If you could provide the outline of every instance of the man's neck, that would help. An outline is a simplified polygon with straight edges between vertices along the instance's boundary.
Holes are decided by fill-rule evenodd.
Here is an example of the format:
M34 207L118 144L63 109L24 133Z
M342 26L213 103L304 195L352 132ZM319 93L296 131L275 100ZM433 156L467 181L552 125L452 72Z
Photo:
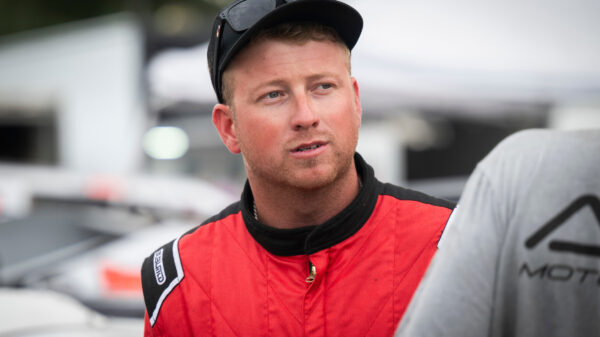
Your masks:
M349 172L330 184L317 189L306 190L284 186L260 183L251 180L250 184L254 198L255 215L259 221L269 226L282 229L289 229L321 224L336 215L352 202L360 190L360 182L355 166L351 165Z

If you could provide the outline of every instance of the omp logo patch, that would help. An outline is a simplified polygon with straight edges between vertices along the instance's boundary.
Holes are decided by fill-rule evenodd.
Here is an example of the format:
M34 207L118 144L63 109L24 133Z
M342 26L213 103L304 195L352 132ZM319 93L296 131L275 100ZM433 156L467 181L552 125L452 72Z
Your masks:
M180 237L164 245L146 258L142 266L142 280L144 299L150 325L154 326L158 317L162 304L169 295L185 277L184 272L179 253L178 244Z
M153 256L153 264L155 276L157 283L160 285L164 284L166 280L165 272L163 262L163 248L161 248L161 249L155 252Z
M585 195L575 200L557 215L545 224L537 231L526 240L525 245L528 249L533 249L545 238L558 228L567 222L573 216L587 206L591 208L595 216L596 224L590 223L589 225L597 226L600 231L600 199L592 195ZM549 243L549 249L553 251L562 252L567 252L597 257L600 257L600 245L593 245L561 240L551 240Z

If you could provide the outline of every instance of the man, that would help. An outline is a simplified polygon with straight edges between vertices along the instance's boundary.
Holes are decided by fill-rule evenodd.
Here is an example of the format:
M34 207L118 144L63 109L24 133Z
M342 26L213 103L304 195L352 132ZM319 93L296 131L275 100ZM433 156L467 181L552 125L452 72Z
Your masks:
M145 261L142 269L144 293L147 310L146 336L391 336L411 296L436 249L437 242L452 210L451 203L377 181L371 168L355 151L361 119L360 97L357 81L350 74L350 51L360 36L363 20L354 9L341 2L323 0L273 1L247 0L236 2L221 11L215 22L208 53L211 77L219 102L213 109L213 121L224 143L232 153L241 153L248 177L241 200L174 241L159 249Z
M436 257L402 321L397 336L421 337L426 336L454 336L458 337L481 336L558 336L598 336L600 330L600 130L570 131L531 130L519 133L506 139L479 164L468 183Z

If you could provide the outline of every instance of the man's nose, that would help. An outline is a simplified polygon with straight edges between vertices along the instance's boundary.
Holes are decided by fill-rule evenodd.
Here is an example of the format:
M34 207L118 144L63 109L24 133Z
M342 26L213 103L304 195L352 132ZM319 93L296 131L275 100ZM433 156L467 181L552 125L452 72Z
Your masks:
M296 95L295 110L293 114L291 124L294 130L299 131L304 129L308 129L312 127L317 127L320 121L319 119L319 115L312 104L309 98L305 93L301 95Z

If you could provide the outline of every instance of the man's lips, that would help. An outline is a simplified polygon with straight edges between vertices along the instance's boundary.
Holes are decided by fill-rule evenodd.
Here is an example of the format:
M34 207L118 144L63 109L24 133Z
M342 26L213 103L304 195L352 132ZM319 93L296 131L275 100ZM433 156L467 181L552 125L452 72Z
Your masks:
M300 153L309 151L317 149L323 146L327 145L327 142L321 141L315 141L313 142L307 143L303 143L295 147L290 151L293 153Z

